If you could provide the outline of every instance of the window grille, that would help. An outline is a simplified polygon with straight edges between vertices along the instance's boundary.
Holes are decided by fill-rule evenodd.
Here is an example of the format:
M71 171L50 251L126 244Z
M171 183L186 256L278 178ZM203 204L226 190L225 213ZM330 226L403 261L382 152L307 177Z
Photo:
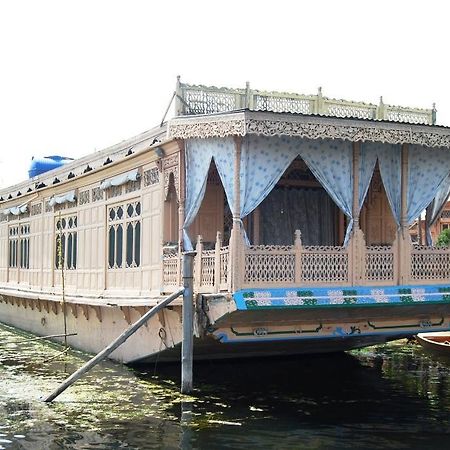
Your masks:
M18 253L19 231L19 226L9 227L9 257L8 261L10 269L11 268L17 268L18 266Z
M64 268L70 270L75 270L77 265L77 215L71 216L59 217L56 222L56 227L55 266L58 270L64 265Z
M141 203L137 201L112 206L108 210L108 269L129 268L140 267L141 224Z
M30 253L30 224L24 224L20 226L20 235L19 239L20 255L20 260L19 264L21 269L29 269Z
M8 237L9 243L8 266L11 268L29 269L30 255L30 224L22 224L20 225L9 227Z

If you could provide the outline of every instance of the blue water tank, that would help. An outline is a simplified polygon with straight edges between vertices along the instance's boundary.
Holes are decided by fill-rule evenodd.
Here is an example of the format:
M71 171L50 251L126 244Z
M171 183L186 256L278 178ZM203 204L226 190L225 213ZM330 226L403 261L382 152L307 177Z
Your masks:
M71 158L54 155L55 156L49 156L37 158L33 157L28 171L29 179L51 170L60 167L74 160Z

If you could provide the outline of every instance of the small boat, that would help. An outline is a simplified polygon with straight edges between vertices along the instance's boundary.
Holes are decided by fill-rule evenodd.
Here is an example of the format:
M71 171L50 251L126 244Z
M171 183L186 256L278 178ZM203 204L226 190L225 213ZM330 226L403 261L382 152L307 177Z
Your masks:
M417 334L417 340L424 349L429 350L435 353L438 353L442 355L450 356L450 331L446 331L442 332L426 333L421 333Z

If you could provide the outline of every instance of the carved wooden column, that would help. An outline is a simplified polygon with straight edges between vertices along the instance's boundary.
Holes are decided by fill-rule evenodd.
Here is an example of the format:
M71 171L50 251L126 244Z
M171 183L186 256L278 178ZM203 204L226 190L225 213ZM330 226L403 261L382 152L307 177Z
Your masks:
M202 283L202 267L203 239L201 235L198 235L197 240L196 246L195 250L196 254L194 261L194 287L197 292L200 290Z
M185 218L185 199L186 195L185 170L185 141L181 140L177 141L180 153L179 156L179 163L178 167L179 177L178 204L178 253L177 278L178 286L181 286L182 271L181 267L183 246L183 226Z
M359 203L359 185L360 161L361 143L357 142L353 142L353 199L352 208L353 226L350 245L351 249L352 285L358 285L364 282L365 276L365 241L364 236L360 228Z
M295 282L298 287L301 283L302 262L301 259L302 244L301 237L301 231L297 229L294 233L294 244L295 266Z
M421 215L419 215L417 224L418 228L418 237L417 235L418 240L419 241L417 241L419 245L423 245L423 241L422 236L423 235L422 230L422 220Z
M260 216L261 216L259 207L257 207L253 212L253 241L254 245L259 245L260 241Z
M352 151L353 149L353 201L352 206L353 226L353 230L359 229L359 183L360 161L360 143L353 142Z
M240 266L240 255L242 243L240 209L240 167L242 138L236 135L235 140L234 171L234 184L233 188L234 194L233 217L233 223L230 238L230 270L231 288L233 292L239 289L239 283L241 272L245 268Z
M220 288L221 272L221 266L220 261L222 242L222 236L219 230L216 235L215 251L214 270L214 291L215 293L219 292Z
M402 144L401 155L401 212L400 229L398 234L399 280L399 284L409 284L411 265L411 242L409 234L407 216L408 166L408 144Z

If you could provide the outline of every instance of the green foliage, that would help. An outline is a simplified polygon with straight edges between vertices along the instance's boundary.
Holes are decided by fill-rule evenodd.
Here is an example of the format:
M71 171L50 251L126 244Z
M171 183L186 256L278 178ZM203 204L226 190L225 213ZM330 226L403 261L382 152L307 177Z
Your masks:
M440 234L437 239L436 244L436 246L441 247L449 247L450 245L450 229L444 229Z

